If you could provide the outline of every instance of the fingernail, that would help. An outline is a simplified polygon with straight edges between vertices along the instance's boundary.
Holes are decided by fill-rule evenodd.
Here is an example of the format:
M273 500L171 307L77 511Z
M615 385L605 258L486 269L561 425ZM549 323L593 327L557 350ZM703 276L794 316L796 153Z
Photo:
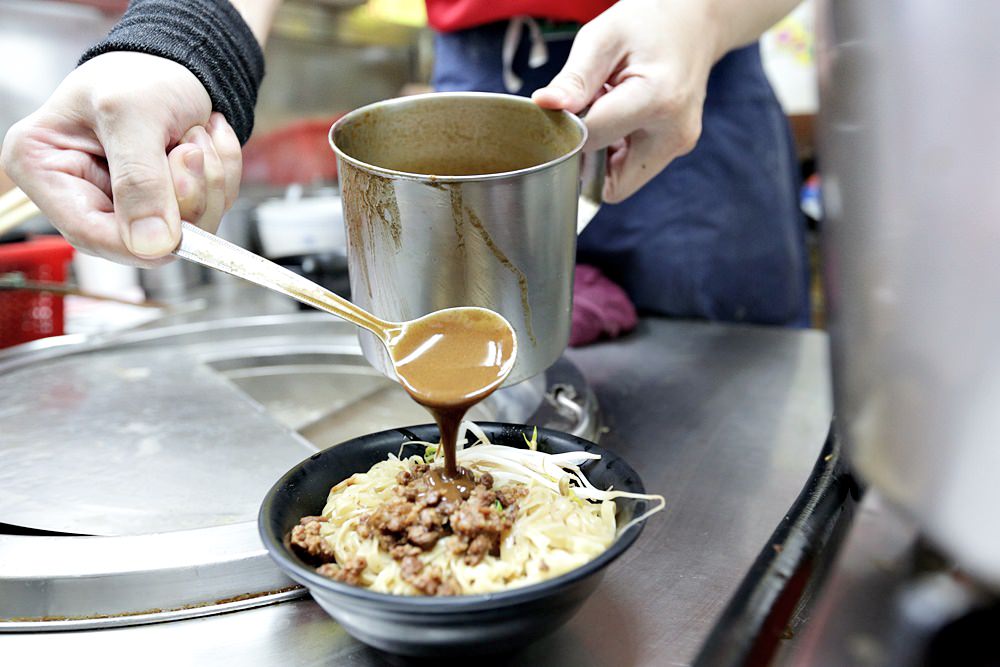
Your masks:
M204 173L204 153L200 150L192 150L184 156L183 161L186 168L193 174L197 176L202 176Z
M129 247L134 254L147 257L158 257L166 254L173 250L174 243L166 222L162 218L150 217L133 221L129 227Z

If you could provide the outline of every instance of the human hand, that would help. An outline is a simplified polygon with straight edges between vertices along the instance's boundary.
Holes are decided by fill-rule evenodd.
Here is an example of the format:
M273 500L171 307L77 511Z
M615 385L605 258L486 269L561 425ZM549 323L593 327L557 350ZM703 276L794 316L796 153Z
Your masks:
M207 127L195 126L188 131L168 154L167 159L180 219L184 220L213 233L217 230L223 215L234 203L238 194L242 167L240 147L237 137L220 113L212 113ZM229 155L225 154L227 144L231 150Z
M585 151L608 147L607 170L602 199L615 204L630 196L676 158L693 149L701 132L702 113L709 71L720 54L715 26L701 0L621 0L580 29L565 66L549 85L534 92L532 98L540 107L580 112L590 106L585 118L589 133Z
M214 114L207 91L188 69L170 60L136 52L111 52L94 58L70 73L40 109L11 128L3 142L0 165L72 243L86 252L133 265L151 267L165 263L180 240L181 202L192 222L214 232L224 212L236 199L242 163L239 140L222 115Z

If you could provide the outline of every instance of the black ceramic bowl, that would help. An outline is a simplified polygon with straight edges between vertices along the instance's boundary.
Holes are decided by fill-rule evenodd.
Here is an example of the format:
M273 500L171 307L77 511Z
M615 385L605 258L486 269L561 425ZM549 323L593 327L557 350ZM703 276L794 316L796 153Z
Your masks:
M352 439L311 456L284 475L266 495L259 517L259 531L269 554L290 577L308 588L314 598L350 635L367 644L387 652L415 656L430 656L509 652L553 631L569 619L599 584L605 567L628 549L641 532L642 524L627 529L602 555L574 570L544 582L500 592L450 597L401 596L375 592L334 581L318 574L289 548L285 538L303 516L320 514L331 487L354 473L364 471L399 450L402 443L414 440L437 441L437 426L425 425L380 432ZM580 438L552 430L538 429L538 450L552 453L582 450L599 454L603 457L582 467L594 486L642 493L644 488L637 474L620 457ZM497 423L480 423L492 443L525 448L524 436L531 437L532 427ZM618 525L622 525L646 507L645 501L618 501Z

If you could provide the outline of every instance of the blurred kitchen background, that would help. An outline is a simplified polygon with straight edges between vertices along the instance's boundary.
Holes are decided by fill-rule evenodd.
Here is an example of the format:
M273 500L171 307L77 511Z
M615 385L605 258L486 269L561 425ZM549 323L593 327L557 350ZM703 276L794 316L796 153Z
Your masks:
M267 75L259 94L254 133L244 151L244 175L240 199L224 220L219 234L313 278L340 293L348 293L341 208L336 183L336 163L326 138L330 124L344 112L380 99L427 91L433 60L433 40L426 23L422 0L285 0L266 48ZM183 261L150 271L118 266L50 243L24 249L24 240L55 231L40 217L0 238L0 347L63 332L88 334L133 327L199 307L198 290L212 281L216 300L220 292L217 282L230 280ZM76 63L81 53L104 36L126 5L126 0L4 0L0 5L0 89L0 138L12 124L39 107ZM821 217L813 131L817 107L812 0L808 0L762 39L765 66L794 129L803 173L802 202L813 240ZM24 279L63 282L86 293L135 302L152 300L143 307L73 295L68 296L11 289ZM814 326L825 324L819 279L814 280ZM235 297L224 306L239 314L248 306ZM13 185L0 171L0 193ZM817 254L813 252L814 276L819 276Z

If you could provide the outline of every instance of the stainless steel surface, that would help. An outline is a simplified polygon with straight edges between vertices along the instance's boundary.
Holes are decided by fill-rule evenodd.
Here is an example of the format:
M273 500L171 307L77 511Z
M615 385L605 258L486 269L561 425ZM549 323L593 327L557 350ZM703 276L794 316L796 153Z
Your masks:
M275 568L260 542L254 522L221 527L125 537L0 536L0 636L10 632L48 631L159 622L222 612L236 608L273 603L299 595L294 583Z
M581 120L565 112L544 112L526 98L480 93L445 93L407 97L378 103L355 111L338 121L331 130L331 142L337 155L347 234L348 259L353 301L382 319L408 321L442 308L467 305L487 307L500 313L516 328L519 356L506 384L511 385L544 371L562 354L569 337L581 152L587 133ZM363 354L380 371L391 374L389 359L376 337L362 333Z
M0 634L43 633L131 627L177 621L213 615L226 614L299 599L307 596L307 590L297 586L291 586L292 582L282 582L286 586L271 591L254 594L243 594L206 603L201 601L171 609L153 609L137 614L130 612L108 616L48 617L43 623L36 620L15 620L0 622Z
M0 440L0 522L42 530L91 535L133 535L224 525L252 520L263 495L279 474L316 450L312 444L272 418L212 366L213 357L167 347L140 346L64 356L48 363L26 364L22 369L0 367L0 393L5 397L0 409L3 430ZM218 347L203 343L218 359L226 354Z
M319 448L384 428L428 422L428 416L397 384L378 373L362 358L353 327L318 312L194 323L125 334L111 342L71 337L60 346L52 339L8 350L0 359L0 389L6 397L0 409L0 524L105 537L19 536L0 533L0 618L73 618L33 623L35 630L142 623L221 611L219 600L280 589L292 584L275 569L258 540L255 520L262 496L283 472ZM574 364L561 358L545 375L499 391L472 411L473 419L537 423L596 439L596 402ZM23 626L0 620L0 633L20 630ZM242 604L266 604L274 599L262 597Z
M688 664L727 600L804 483L820 449L831 417L825 335L813 332L647 320L628 338L568 353L597 393L609 429L601 444L622 454L640 473L648 489L666 494L667 510L651 520L638 544L611 567L603 584L575 619L559 632L510 659L508 664L586 667L659 667ZM45 664L84 655L145 656L170 664L321 665L385 665L398 663L353 641L311 601L305 600L239 612L172 623L118 629L37 635L11 634L0 638L5 659Z
M960 10L932 0L843 0L825 3L819 63L821 72L825 258L838 413L852 461L867 480L916 519L927 536L974 574L1000 588L1000 529L994 509L1000 505L1000 447L996 446L1000 423L1000 266L996 251L1000 244L1000 189L996 188L1000 135L994 129L1000 110L1000 87L995 85L995 63L1000 50L993 28L1000 20L1000 4L986 0L963 3Z

